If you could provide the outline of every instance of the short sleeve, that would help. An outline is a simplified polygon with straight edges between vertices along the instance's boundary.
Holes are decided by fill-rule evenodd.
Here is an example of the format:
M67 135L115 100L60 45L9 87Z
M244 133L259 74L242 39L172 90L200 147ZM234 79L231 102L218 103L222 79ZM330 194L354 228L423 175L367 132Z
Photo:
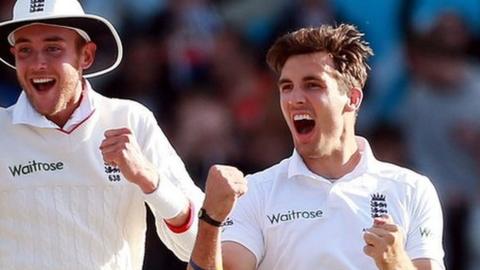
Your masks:
M263 196L260 195L261 191L258 185L252 177L247 177L248 181L248 192L239 199L235 207L227 221L222 234L222 242L231 241L241 244L253 253L256 257L256 262L257 266L264 256L265 248L262 231L261 215L264 210Z
M418 258L427 258L436 261L445 269L443 261L444 253L442 245L443 225L443 217L441 207L437 193L433 185L428 178L422 177L417 183L412 196L411 213L411 217L409 229L407 233L406 246L406 250L409 256L412 260Z

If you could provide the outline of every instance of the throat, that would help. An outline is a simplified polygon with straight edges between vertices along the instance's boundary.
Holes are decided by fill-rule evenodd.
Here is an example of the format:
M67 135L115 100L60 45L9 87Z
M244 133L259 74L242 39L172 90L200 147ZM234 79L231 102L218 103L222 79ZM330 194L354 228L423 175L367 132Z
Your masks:
M327 179L332 182L336 181L354 170L360 162L361 158L361 152L357 149L346 161L342 155L332 155L321 157L305 157L303 158L306 165L311 171L320 176Z
M80 106L82 102L84 96L83 91L80 95L70 102L68 102L65 106L54 113L50 115L46 115L45 117L49 120L56 124L59 128L63 129L66 124L72 117L74 113Z

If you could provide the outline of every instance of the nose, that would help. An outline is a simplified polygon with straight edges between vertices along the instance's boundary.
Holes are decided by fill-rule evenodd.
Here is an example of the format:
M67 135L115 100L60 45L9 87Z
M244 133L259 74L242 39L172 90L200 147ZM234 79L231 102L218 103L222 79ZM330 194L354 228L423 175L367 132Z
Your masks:
M302 90L298 88L294 88L291 93L290 99L289 100L289 104L294 105L301 105L305 104L306 100L305 96Z
M47 59L43 53L39 52L35 54L33 59L32 68L37 71L40 70L45 70L47 67Z

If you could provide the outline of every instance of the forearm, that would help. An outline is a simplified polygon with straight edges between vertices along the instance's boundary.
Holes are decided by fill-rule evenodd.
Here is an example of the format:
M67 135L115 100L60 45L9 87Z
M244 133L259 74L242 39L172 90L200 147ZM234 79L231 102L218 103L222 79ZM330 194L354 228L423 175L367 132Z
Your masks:
M417 270L417 269L406 253L404 254L397 254L397 256L395 256L393 260L386 260L382 262L384 263L377 263L379 270Z
M209 270L216 270L223 269L222 264L220 239L221 235L221 227L215 227L211 225L201 221L199 223L197 236L193 251L191 256L191 260L198 266L202 269ZM189 264L187 269L197 270Z

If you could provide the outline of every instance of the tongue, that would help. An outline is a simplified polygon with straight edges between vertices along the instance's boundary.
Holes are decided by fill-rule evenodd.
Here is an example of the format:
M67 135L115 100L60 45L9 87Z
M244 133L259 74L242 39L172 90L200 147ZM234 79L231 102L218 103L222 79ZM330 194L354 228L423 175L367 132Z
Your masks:
M312 131L315 125L315 121L311 120L298 120L300 121L295 121L295 127L298 133L302 134L306 134Z
M54 81L46 83L41 83L35 84L36 89L39 91L46 91L50 89L54 84Z

